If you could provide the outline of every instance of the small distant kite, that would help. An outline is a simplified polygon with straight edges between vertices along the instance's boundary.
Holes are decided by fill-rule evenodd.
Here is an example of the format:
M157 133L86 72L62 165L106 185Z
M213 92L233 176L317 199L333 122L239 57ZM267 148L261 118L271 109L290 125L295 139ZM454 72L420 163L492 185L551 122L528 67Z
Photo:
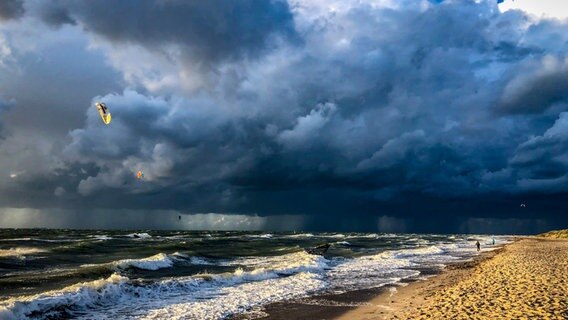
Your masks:
M519 206L522 208L526 208L526 204L523 203Z
M112 113L108 112L108 109L104 103L98 102L96 104L97 110L98 110L103 122L107 125L110 124L111 120L111 114Z
M144 173L142 171L138 171L136 175L137 179L142 180L140 179L144 178Z

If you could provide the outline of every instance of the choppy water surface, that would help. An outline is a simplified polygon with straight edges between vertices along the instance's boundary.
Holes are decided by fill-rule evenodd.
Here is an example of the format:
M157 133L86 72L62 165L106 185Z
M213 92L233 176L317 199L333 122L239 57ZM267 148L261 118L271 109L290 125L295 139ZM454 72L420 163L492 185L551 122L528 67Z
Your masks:
M219 319L272 302L298 298L328 292L343 292L398 283L404 279L420 277L423 270L442 267L447 263L468 259L477 254L474 244L477 239L481 242L483 250L491 250L507 241L504 237L461 235L380 234L358 233L280 233L238 232L138 231L18 230L0 229L0 319L55 319L62 318L85 319ZM331 242L332 246L324 257L304 253L303 248ZM497 246L491 245L494 237Z

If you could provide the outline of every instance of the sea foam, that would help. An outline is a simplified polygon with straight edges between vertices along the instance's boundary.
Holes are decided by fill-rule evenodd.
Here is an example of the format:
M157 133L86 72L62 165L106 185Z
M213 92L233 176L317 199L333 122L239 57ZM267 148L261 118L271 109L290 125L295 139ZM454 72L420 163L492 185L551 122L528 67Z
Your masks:
M129 278L114 274L108 278L89 282L79 283L65 288L61 290L51 291L23 298L13 298L6 301L0 302L0 319L5 320L19 320L27 319L34 314L46 314L56 308L62 308L83 309L110 302L114 298L121 294L122 287Z

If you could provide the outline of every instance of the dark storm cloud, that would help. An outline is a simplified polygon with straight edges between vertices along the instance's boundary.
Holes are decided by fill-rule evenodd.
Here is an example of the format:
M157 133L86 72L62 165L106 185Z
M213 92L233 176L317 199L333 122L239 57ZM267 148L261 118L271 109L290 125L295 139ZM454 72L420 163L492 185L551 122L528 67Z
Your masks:
M522 68L518 76L511 81L505 89L500 107L502 111L515 114L528 113L542 113L556 104L562 104L562 109L566 110L568 107L568 63L553 57L547 57L542 63L538 63L530 68Z
M92 97L102 92L107 92L117 88L119 74L103 64L103 58L99 53L84 49L86 42L82 39L78 41L69 36L63 36L61 40L55 39L43 48L40 56L24 55L12 63L15 67L5 69L0 76L0 85L4 94L15 99L17 104L10 116L14 129L20 128L29 131L38 131L43 130L44 134L50 135L55 132L63 134L67 134L70 129L81 125L84 121L84 109L91 101Z
M76 24L75 20L71 18L69 10L65 7L58 4L58 2L49 2L51 3L46 3L41 7L40 14L41 19L46 23L50 25L55 27L59 27L66 24L74 25Z
M10 109L15 103L15 101L13 100L7 100L0 97L0 138L2 138L2 123L3 117L6 111Z
M529 178L543 170L534 165L521 169L519 159L531 134L540 134L540 129L495 113L495 105L504 100L514 108L523 108L521 103L555 103L554 94L563 90L550 81L543 84L541 77L559 74L558 67L543 71L536 67L553 63L543 53L549 47L534 48L534 43L523 45L502 45L521 40L523 33L510 37L527 20L517 13L499 15L491 5L462 2L433 6L424 12L411 8L407 10L373 9L355 6L318 32L304 35L307 40L301 49L290 49L295 55L277 70L278 82L273 84L255 74L245 74L245 81L228 88L220 85L211 90L221 93L217 96L205 94L189 98L155 98L133 91L101 98L114 108L115 123L103 128L94 110L89 110L87 127L71 132L72 142L65 151L68 160L97 164L101 169L97 175L81 180L76 191L88 197L108 187L133 195L162 190L179 196L174 198L156 196L152 205L223 211L274 213L337 214L349 211L367 214L383 210L403 215L423 206L437 209L435 216L458 210L464 214L484 210L506 215L508 205L517 208L518 194L532 189L525 186ZM532 82L551 88L538 99L516 101L512 98L532 89ZM144 170L148 180L142 185L133 184L136 170ZM564 167L547 165L549 176ZM350 39L343 48L334 43L343 37ZM483 205L470 205L471 211L460 207L482 199ZM266 61L282 58L276 53L267 56ZM129 207L138 205L123 200L119 205ZM241 112L228 111L231 105L239 106ZM492 197L504 197L504 204L498 204ZM378 35L371 30L385 30ZM355 25L350 30L343 25ZM412 206L405 202L413 198ZM442 30L453 30L449 35Z
M532 21L519 11L499 13L495 2L445 1L425 7L417 1L406 1L404 6L390 8L361 3L341 3L339 12L324 9L316 2L198 2L155 1L107 3L58 1L41 9L43 19L52 25L77 23L69 28L96 35L91 42L123 76L129 88L116 93L91 94L92 102L105 101L114 118L106 127L93 107L78 108L87 118L68 133L62 151L52 156L59 161L52 172L14 178L10 197L34 207L165 210L242 213L264 215L304 214L303 226L316 230L347 228L352 230L457 231L502 230L503 221L511 221L524 231L536 217L562 224L567 182L566 77L566 22ZM176 85L185 77L203 80L195 72L195 61L215 64L215 76L202 81L197 91ZM134 177L139 169L145 173L142 182ZM529 203L526 211L518 209L521 202ZM292 41L272 41L274 35ZM175 83L163 90L162 82ZM158 56L167 51L166 61ZM9 207L10 198L1 201Z
M2 0L0 3L0 20L6 20L18 18L24 14L25 10L23 5L24 1L22 0Z
M54 198L54 191L59 188L57 194L62 195L62 189L74 190L80 180L75 181L72 177L75 173L73 164L66 165L65 177L57 169L62 166L61 151L68 141L68 131L84 124L84 109L90 105L92 97L102 92L107 92L116 87L121 75L105 65L101 53L86 48L88 42L79 31L70 28L52 29L31 19L21 19L5 24L0 23L0 95L11 101L11 108L0 110L0 121L2 128L0 143L0 205L27 207L59 206L65 203L58 198Z
M553 126L549 129L541 136L534 137L521 145L511 160L511 164L524 178L518 182L521 189L536 190L547 193L554 193L560 191L566 192L568 180L568 113L563 111Z
M104 37L117 44L128 43L138 44L152 50L166 50L168 46L173 46L197 63L215 61L228 58L250 57L266 47L271 35L280 35L286 38L294 38L295 34L292 21L293 17L286 2L281 0L260 1L256 0L234 1L215 0L211 1L201 1L197 0L187 1L132 0L118 2L110 0L91 2L60 1L44 6L42 16L51 24L79 23L88 31Z

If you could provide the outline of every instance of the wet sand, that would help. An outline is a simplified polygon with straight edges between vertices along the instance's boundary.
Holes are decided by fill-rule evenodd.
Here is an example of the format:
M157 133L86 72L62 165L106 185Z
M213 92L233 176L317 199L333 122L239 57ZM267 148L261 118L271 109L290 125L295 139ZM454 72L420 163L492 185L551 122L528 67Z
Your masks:
M339 319L343 320L410 319L568 319L568 240L546 240L542 238L526 238L510 244L501 249L481 254L473 261L449 265L443 273L432 276L429 280L405 283L401 286L391 286L378 289L362 290L336 295L323 295L306 299L272 304L267 306L257 313L237 318L244 319Z

